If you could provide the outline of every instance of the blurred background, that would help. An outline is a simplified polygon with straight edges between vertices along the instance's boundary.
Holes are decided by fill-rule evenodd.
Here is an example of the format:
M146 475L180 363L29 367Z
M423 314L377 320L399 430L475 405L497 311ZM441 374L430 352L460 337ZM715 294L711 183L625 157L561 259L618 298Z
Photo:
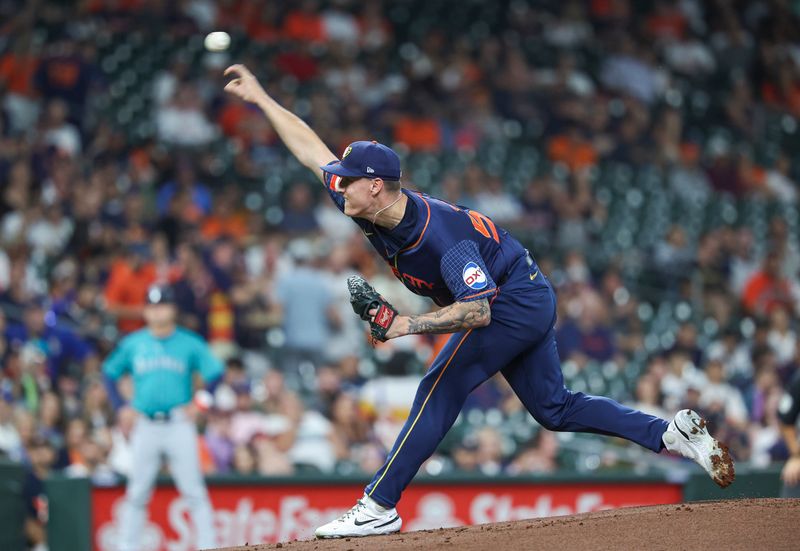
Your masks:
M312 178L289 154L258 110L222 93L226 65L246 63L279 102L306 120L336 153L353 140L374 139L394 146L404 157L404 185L476 209L507 229L527 245L559 291L558 343L569 388L603 395L663 417L687 406L700 410L740 464L763 467L786 458L774 413L784 385L798 368L797 315L800 302L797 198L800 173L800 2L787 0L395 1L92 0L80 1L0 0L0 454L25 465L35 481L57 472L111 485L130 470L131 410L109 398L98 367L121 336L140 327L147 285L169 281L177 291L182 323L206 337L227 368L211 409L198 419L205 473L286 476L308 473L332 476L369 475L381 465L408 412L417 383L443 340L413 335L371 349L348 303L345 276L361 272L403 313L427 312L433 305L406 291ZM678 461L600 436L549 433L535 423L500 377L476 389L442 446L423 468L430 477L462 472L488 475L632 470L638 474L670 472ZM202 38L211 30L228 30L233 43L227 52L205 52ZM30 516L41 516L35 484L29 492Z

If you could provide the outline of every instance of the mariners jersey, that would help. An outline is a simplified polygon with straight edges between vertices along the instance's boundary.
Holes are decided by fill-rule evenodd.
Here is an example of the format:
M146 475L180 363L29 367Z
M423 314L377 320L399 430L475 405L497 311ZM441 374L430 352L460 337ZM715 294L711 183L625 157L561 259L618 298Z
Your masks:
M503 282L512 264L526 254L526 249L505 230L496 226L489 218L479 213L424 194L402 189L409 202L403 220L392 230L374 225L369 220L353 217L353 221L360 227L375 249L389 264L394 274L412 292L430 298L439 306L491 297L497 292L497 285ZM340 210L344 211L344 198L336 189L338 176L324 172L326 189ZM398 241L397 234L403 236Z
M127 373L132 373L134 392L132 403L134 409L149 415L168 412L173 408L187 403L191 400L193 392L193 373L198 372L205 381L211 381L222 375L223 367L220 361L212 355L207 345L199 335L182 328L178 328L170 335L163 338L154 337L147 328L134 332L122 340L103 365L103 372L114 381Z

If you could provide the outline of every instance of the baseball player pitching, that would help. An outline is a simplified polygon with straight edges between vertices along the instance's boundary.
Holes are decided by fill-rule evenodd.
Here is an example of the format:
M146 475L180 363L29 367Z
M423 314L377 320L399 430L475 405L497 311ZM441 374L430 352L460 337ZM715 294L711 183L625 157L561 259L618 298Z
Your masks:
M207 383L222 376L223 366L211 353L207 345L197 334L176 325L176 310L172 290L164 285L149 288L144 313L146 327L125 337L103 364L103 373L114 382L129 372L133 379L132 407L139 413L131 438L133 460L132 471L128 480L121 520L121 530L118 550L123 551L136 551L140 549L139 540L147 515L147 507L156 477L160 469L162 456L168 459L170 470L180 494L188 504L196 531L196 548L216 548L212 510L200 468L196 429L185 408L193 398L193 375L198 372Z
M360 277L348 279L354 310L370 323L373 338L381 341L409 334L448 333L452 335L421 382L407 420L385 462L350 512L315 530L318 538L366 536L400 531L402 522L395 507L408 484L453 424L469 392L500 371L526 408L543 427L555 431L593 432L625 438L658 453L663 449L698 462L721 487L732 483L735 469L726 449L706 431L704 419L691 410L680 411L670 423L607 399L565 389L555 340L556 298L552 287L529 252L507 232L480 213L402 188L400 158L391 148L373 141L357 141L347 147L339 160L301 119L282 107L268 95L246 66L232 65L224 73L232 77L225 90L259 106L290 151L318 177L339 209L358 225L372 245L410 291L430 298L441 308L434 312L410 317L401 315Z

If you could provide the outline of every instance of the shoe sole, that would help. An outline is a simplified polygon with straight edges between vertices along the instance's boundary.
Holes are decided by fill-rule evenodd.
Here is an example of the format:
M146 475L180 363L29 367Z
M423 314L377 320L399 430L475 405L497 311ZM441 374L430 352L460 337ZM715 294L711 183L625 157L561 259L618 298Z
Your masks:
M730 486L735 481L735 470L734 463L730 455L728 447L711 436L706 429L707 423L702 417L688 409L684 414L689 419L676 419L675 426L687 440L693 446L709 450L710 468L704 467L714 482L722 488ZM702 442L698 444L698 440Z
M356 537L365 537L387 535L398 533L402 526L402 520L398 517L395 522L381 529L381 531L376 531L371 533L351 534L315 535L315 539L336 539Z

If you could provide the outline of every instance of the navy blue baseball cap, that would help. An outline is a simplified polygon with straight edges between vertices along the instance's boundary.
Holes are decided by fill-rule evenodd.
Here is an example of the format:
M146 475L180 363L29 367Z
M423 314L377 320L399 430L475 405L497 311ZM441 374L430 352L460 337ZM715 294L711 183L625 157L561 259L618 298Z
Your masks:
M398 155L389 147L374 141L357 141L352 143L345 149L341 161L319 167L325 172L345 178L379 178L392 181L399 181L402 173Z
M147 304L155 305L156 304L175 304L175 296L171 287L167 285L151 285L147 292Z

